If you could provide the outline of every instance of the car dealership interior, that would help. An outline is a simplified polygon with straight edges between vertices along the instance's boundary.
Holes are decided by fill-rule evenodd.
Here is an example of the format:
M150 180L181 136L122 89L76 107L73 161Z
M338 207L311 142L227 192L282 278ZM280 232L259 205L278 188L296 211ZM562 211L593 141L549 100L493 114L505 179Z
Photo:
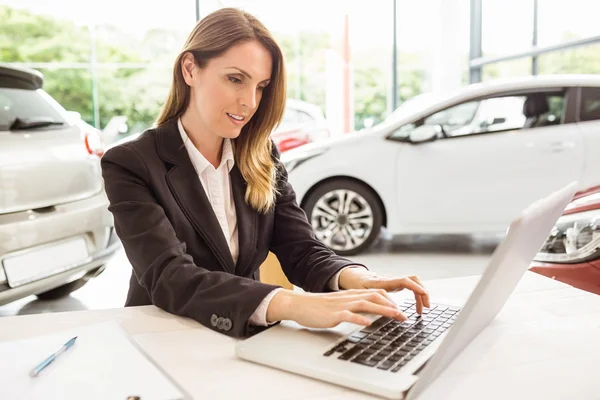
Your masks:
M175 0L152 4L135 0L94 2L23 0L0 0L0 380L2 399L410 399L599 399L592 366L600 355L600 77L600 3L593 0L484 0L370 1Z

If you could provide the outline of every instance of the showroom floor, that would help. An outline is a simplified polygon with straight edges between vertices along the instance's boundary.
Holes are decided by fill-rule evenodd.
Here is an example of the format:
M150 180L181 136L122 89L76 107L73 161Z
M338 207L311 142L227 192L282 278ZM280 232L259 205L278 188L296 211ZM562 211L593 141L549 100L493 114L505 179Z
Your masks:
M496 236L480 238L439 236L437 237L403 237L392 240L382 240L367 253L351 258L365 264L372 270L382 274L401 276L415 273L425 280L464 276L480 274L499 240ZM52 312L115 308L123 306L127 291L131 267L122 249L112 259L103 274L69 296L60 300L48 301L41 301L32 296L0 307L0 317L9 316ZM435 301L435 293L431 293L432 301Z

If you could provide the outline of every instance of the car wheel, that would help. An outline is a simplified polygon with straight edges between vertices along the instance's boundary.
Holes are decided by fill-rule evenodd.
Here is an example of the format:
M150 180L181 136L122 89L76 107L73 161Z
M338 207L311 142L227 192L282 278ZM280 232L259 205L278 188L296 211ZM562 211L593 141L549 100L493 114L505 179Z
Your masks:
M336 180L323 183L311 192L304 203L304 209L317 238L339 255L352 255L360 253L373 244L380 234L383 218L383 210L379 200L373 191L363 184L349 180Z
M67 296L73 292L79 289L86 284L89 280L98 275L104 270L105 266L104 265L90 271L83 277L77 280L68 283L45 292L37 294L38 299L43 300L55 300Z

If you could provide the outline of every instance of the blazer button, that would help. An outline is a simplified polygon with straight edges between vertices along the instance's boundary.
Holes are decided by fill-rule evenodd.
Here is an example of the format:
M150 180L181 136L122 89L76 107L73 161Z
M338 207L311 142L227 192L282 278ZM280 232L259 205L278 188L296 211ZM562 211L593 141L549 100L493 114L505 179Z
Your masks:
M232 321L228 318L227 317L224 321L223 328L226 331L230 331L232 327Z
M224 322L225 322L224 318L220 317L219 316L217 323L217 328L223 330L224 328Z
M212 326L215 327L217 327L218 322L219 318L217 315L213 314L211 317L210 321Z

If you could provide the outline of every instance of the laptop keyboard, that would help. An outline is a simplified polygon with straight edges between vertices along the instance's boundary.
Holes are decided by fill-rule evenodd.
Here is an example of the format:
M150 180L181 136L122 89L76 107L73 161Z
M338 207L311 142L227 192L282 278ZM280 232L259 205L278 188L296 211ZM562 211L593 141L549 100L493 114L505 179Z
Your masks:
M416 304L414 300L407 300L398 307L408 319L402 322L386 317L381 317L377 319L370 325L354 333L325 353L327 357L335 356L339 359L393 372L397 372L421 351L449 328L455 320L460 308L432 304L430 309L424 308L421 317L416 312Z

